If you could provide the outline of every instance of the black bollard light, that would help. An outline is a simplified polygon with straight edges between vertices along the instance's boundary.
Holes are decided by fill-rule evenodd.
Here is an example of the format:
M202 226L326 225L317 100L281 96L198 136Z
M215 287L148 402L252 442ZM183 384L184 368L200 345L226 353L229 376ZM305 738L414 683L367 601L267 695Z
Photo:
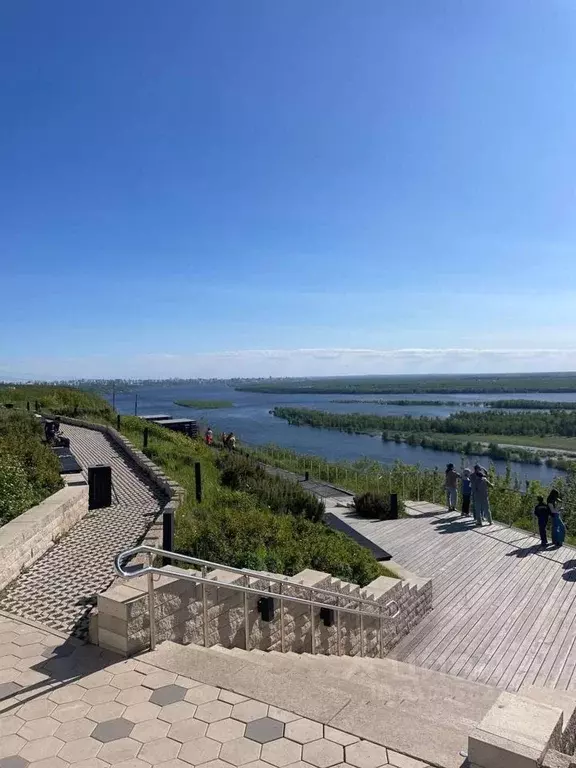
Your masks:
M166 551L173 552L174 550L174 510L168 509L163 512L162 520L163 526L163 530L162 549ZM163 557L163 565L172 565L172 558Z
M398 519L398 494L392 493L390 495L390 499L391 519Z
M201 462L195 462L195 489L196 501L200 504L202 501L202 485L201 466Z
M145 449L148 447L149 431L148 427L145 427L143 431L143 448Z

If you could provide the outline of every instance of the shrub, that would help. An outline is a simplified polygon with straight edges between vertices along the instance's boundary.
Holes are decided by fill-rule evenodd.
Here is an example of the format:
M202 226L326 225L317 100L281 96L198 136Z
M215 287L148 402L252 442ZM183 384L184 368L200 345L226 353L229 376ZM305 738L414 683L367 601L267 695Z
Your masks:
M17 459L0 453L0 527L34 505L34 491L27 478L25 469Z
M379 495L373 492L367 492L354 497L354 505L356 514L362 517L380 519L385 520L394 519L391 503L390 496ZM402 502L398 501L399 507Z

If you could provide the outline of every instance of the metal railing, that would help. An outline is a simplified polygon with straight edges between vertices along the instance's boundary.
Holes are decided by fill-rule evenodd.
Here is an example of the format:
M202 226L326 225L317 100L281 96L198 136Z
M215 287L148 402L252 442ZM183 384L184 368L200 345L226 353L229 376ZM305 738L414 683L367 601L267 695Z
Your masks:
M311 653L316 654L315 621L315 611L321 609L333 611L336 615L336 634L337 654L341 656L341 613L350 614L358 617L360 629L360 655L364 656L365 651L364 634L364 617L378 620L379 656L383 657L383 637L384 621L396 619L400 612L398 604L394 599L383 604L376 601L321 588L299 584L288 577L280 578L249 570L236 568L144 545L120 552L115 559L115 570L121 576L128 579L147 575L147 584L150 638L150 647L153 651L156 646L156 625L154 591L154 574L172 577L200 584L202 589L203 632L204 646L209 647L208 624L208 603L206 586L218 587L238 592L243 594L245 649L250 650L249 604L248 600L250 595L261 597L277 597L280 605L280 623L281 651L285 653L285 625L284 606L286 602L309 606L311 630ZM153 565L155 556L200 567L200 574L183 570L176 572ZM209 571L218 569L245 577L245 585L223 582L208 577ZM125 570L126 561L139 554L148 554L148 564ZM285 594L282 588L286 585L309 593L309 599ZM251 577L268 583L267 588L256 588L247 586ZM315 595L330 596L336 600L336 604L315 599ZM355 602L358 607L340 606L340 600ZM389 615L385 613L395 605L395 611ZM363 610L362 605L368 605L373 610ZM278 592L272 592L273 585L278 585Z

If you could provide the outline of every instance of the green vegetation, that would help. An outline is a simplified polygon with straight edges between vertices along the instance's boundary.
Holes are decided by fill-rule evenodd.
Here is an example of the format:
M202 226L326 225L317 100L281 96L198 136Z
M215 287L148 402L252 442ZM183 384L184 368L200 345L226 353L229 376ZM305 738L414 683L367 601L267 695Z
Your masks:
M534 400L512 399L496 400L484 403L485 406L496 409L538 410L554 410L563 411L576 410L576 402L566 402L546 401Z
M358 516L373 519L388 520L395 519L392 508L390 496L376 493L369 491L354 497L354 504L355 512ZM400 514L400 508L397 513Z
M202 442L134 417L122 416L121 432L137 446L143 446L143 429L148 428L149 440L145 453L186 490L186 499L177 514L175 544L177 551L229 565L292 575L305 568L324 570L337 577L364 585L380 575L394 575L376 561L371 553L343 534L333 531L322 522L323 505L292 481L267 476L252 458L230 457L208 447ZM47 386L30 388L10 388L5 401L25 406L28 399L37 399L51 412L63 414L71 409L71 414L102 422L115 423L112 411L98 396L65 388ZM199 505L195 498L194 462L202 464L203 500ZM25 419L31 418L23 411L6 411ZM17 476L8 467L8 478L20 482ZM17 440L16 432L10 440Z
M467 404L460 401L446 400L427 400L409 399L387 400L380 399L376 400L370 399L336 399L331 401L332 403L349 404L356 404L360 403L378 405L405 406L457 406L462 407ZM480 403L474 402L469 405L480 405Z
M0 403L12 403L17 407L26 408L28 402L33 411L36 403L41 411L71 417L83 418L90 417L103 421L112 419L113 412L108 403L94 393L82 391L70 387L42 385L0 385Z
M188 400L184 400L174 401L174 404L177 405L197 409L209 409L232 408L233 406L232 401L222 400L197 400L192 399Z
M273 379L242 381L234 382L236 389L244 391L279 394L435 394L448 393L457 394L555 392L576 392L576 373L540 373L538 374L507 374L487 375L375 376L304 379Z
M42 501L63 486L59 471L59 463L55 455L42 441L43 430L31 414L20 410L0 409L0 526Z

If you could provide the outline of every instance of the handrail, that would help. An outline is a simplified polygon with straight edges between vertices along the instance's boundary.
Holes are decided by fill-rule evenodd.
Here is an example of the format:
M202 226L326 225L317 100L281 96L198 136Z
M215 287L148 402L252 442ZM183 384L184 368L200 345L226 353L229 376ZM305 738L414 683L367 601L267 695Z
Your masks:
M244 576L248 576L278 584L288 584L300 587L319 594L323 594L338 598L344 597L357 603L377 607L381 606L377 601L337 592L318 587L298 584L288 577L280 578L247 569L241 569L185 555L164 550L146 545L140 545L117 555L115 559L115 568L119 574L119 559L125 559L135 554L146 553L184 562L202 567L222 570Z
M150 619L150 648L154 650L156 643L156 630L153 575L170 576L202 585L202 595L204 622L204 645L208 647L207 607L206 585L218 587L242 593L244 597L246 640L245 647L249 651L248 614L247 595L263 596L270 597L272 593L267 589L254 588L207 578L207 567L226 570L246 576L252 575L266 579L266 575L225 566L144 545L120 552L115 559L115 570L121 576L128 579L148 575L148 603ZM384 604L375 602L363 601L371 605L377 611L368 611L320 602L313 598L307 599L284 594L281 590L277 596L280 601L281 635L284 639L284 614L283 605L285 601L309 606L312 631L312 653L315 653L314 620L314 609L325 609L337 612L337 638L338 652L340 656L340 613L352 614L359 617L361 634L363 632L363 622L364 616L379 620L380 656L383 655L382 631L384 620L391 620L397 617L400 612L398 604L394 599ZM153 565L153 556L159 556L201 565L201 576L184 571L177 573ZM125 570L124 563L126 559L137 554L148 554L150 563L131 570ZM314 593L314 588L273 577L270 579L280 584L288 584ZM359 600L349 595L325 591L340 599ZM391 615L384 615L383 610L396 605L396 612ZM364 651L364 641L362 636L361 641L361 655Z

